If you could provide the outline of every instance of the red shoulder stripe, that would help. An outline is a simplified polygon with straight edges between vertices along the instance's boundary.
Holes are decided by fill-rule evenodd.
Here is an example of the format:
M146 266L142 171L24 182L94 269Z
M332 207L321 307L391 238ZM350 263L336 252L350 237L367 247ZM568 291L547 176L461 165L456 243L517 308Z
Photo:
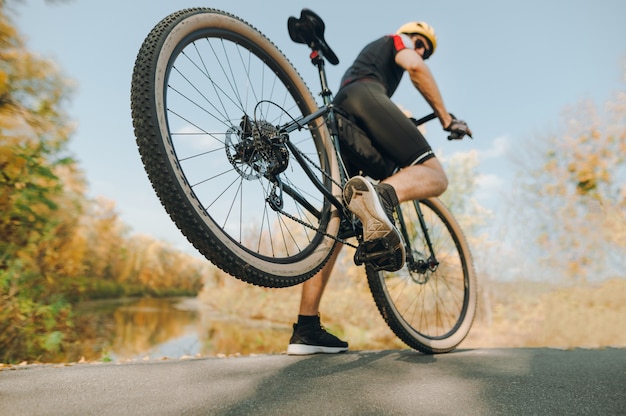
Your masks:
M399 35L395 34L396 35L391 35L393 39L394 45L396 52L407 48L407 46L405 43L403 38Z

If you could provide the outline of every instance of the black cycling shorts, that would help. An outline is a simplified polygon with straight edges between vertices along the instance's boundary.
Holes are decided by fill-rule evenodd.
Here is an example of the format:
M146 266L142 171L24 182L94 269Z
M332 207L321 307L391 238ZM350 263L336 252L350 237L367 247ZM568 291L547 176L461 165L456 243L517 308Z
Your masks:
M386 158L391 159L399 168L422 163L435 156L429 144L413 123L390 99L387 95L384 87L380 82L370 79L363 79L353 82L341 88L334 99L334 104L354 116L359 126L367 133L376 149Z

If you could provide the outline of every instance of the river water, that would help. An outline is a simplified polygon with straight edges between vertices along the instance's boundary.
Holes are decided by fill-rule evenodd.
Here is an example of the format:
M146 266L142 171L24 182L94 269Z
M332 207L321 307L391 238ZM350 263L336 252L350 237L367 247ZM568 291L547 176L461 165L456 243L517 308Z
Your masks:
M85 302L76 309L78 317L83 323L80 343L76 345L71 357L67 357L67 361L83 358L89 361L118 361L169 358L178 358L192 356L214 356L242 354L280 353L286 349L291 330L287 325L263 321L250 320L246 321L230 316L226 316L205 306L196 298L144 298L140 299L123 299Z

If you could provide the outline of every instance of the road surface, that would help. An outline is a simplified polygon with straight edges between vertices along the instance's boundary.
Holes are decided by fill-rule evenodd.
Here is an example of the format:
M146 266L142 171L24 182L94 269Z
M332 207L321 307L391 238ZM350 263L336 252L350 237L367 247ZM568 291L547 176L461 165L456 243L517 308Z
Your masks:
M358 351L335 355L298 356L272 355L231 358L209 358L117 364L79 364L71 366L38 365L18 366L0 371L0 415L249 415L592 415L626 415L626 349L578 350L568 351L545 349L487 349L483 350L462 350L449 354L429 356L412 351Z

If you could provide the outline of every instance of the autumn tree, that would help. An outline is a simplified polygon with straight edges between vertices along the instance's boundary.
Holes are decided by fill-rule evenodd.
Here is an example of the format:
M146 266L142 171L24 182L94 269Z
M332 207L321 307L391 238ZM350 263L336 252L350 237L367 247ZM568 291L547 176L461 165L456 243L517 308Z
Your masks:
M577 281L593 280L614 277L624 277L626 245L626 91L618 91L601 109L588 100L564 112L559 131L554 134L533 141L528 145L535 150L525 161L518 183L518 208L523 206L527 213L520 213L525 231L531 233L537 244L537 254L542 263L562 276Z
M64 167L71 169L73 163L64 153L71 127L62 109L68 87L52 63L38 58L26 50L22 41L6 14L3 1L0 11L0 291L0 342L1 358L14 356L16 351L26 351L30 354L37 355L58 349L71 324L69 320L70 308L54 286L58 271L47 267L52 264L63 264L57 259L51 261L50 256L57 256L58 245L55 236L73 233L71 221L59 220L59 203L74 204L63 197L63 184L56 173Z
M86 298L137 295L193 294L198 292L207 273L207 262L196 259L150 237L129 237L127 226L122 223L113 203L104 199L88 200L85 196L85 186L82 173L75 161L68 156L67 146L72 130L72 124L63 108L71 88L54 63L29 52L7 14L5 3L0 1L0 362L28 359L53 360L77 339L72 304Z

